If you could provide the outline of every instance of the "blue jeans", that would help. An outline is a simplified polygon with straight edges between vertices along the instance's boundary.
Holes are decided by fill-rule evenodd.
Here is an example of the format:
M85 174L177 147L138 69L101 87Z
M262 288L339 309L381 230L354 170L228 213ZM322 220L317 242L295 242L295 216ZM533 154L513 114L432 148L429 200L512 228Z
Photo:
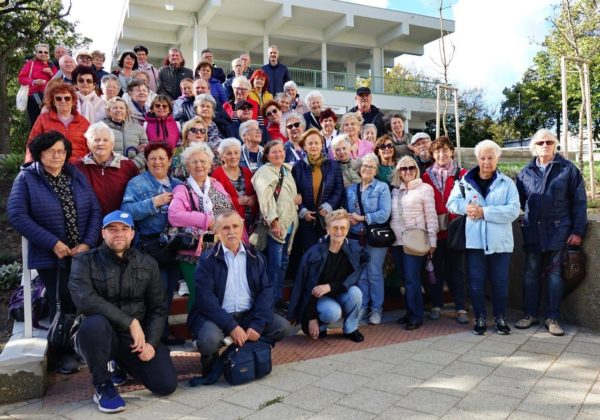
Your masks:
M362 293L358 287L352 286L349 290L334 297L324 296L317 300L317 310L319 319L322 323L321 330L325 330L328 324L336 322L344 315L343 332L346 334L354 332L358 327L358 315L361 305L362 297Z
M560 315L560 307L563 295L564 287L560 272L561 268L560 264L561 254L560 250L555 251L541 252L527 252L525 259L525 269L523 287L523 304L525 314L534 317L538 316L540 292L541 270L553 266L545 276L546 288L545 317L552 319L558 319Z
M465 310L465 284L464 261L464 251L455 251L447 247L447 240L437 240L437 247L433 256L433 261L437 283L428 287L428 290L431 295L432 302L432 306L441 308L443 305L443 291L444 281L447 285L454 301L456 310Z
M382 310L384 299L384 284L383 267L388 248L378 248L367 245L366 251L370 259L366 269L362 274L359 280L358 285L362 293L362 308L367 310L369 306L369 301L371 304L371 310Z
M285 239L285 243L281 243L275 240L269 235L266 252L267 262L267 274L273 285L274 297L274 302L276 303L282 299L282 291L284 283L285 274L287 269L289 257L288 250L288 246L290 235L288 234Z
M423 323L424 311L423 296L421 286L421 274L425 257L409 255L403 252L402 246L393 246L392 252L396 265L402 273L405 281L405 304L407 311L407 316L410 323Z
M475 317L486 317L485 290L486 279L490 279L492 290L493 317L504 316L506 311L508 292L509 264L510 264L511 253L497 253L485 255L483 250L475 249L467 249L466 254L467 268L470 293Z

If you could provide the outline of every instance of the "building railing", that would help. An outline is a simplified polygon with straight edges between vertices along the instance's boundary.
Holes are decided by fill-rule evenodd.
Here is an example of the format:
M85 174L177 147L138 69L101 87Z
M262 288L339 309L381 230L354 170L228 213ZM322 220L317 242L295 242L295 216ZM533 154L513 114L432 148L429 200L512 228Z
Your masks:
M366 76L354 73L332 72L333 71L323 72L320 70L297 68L289 67L290 76L295 83L300 87L354 92L358 87L365 86L370 87L372 92L376 94L382 94L398 96L405 96L429 98L435 98L437 82L404 79L391 76L378 77ZM231 70L231 62L225 61L215 60L215 64L223 69L227 75ZM252 66L252 68L258 68L258 66Z

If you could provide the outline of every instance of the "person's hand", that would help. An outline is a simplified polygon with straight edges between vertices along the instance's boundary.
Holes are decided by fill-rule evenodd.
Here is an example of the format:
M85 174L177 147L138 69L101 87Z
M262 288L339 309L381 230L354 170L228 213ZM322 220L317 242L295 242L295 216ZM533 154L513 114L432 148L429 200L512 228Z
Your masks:
M314 339L318 339L320 331L319 323L317 319L310 319L308 327L309 331L309 335Z
M319 212L319 214L323 217L325 217L328 213L326 209L322 208L321 208Z
M54 246L52 250L59 259L62 259L66 257L71 256L71 249L65 244L61 241L59 240Z
M71 255L73 256L89 251L90 247L86 244L78 244L78 245L71 249Z
M139 153L143 153L147 144L148 143L145 143L141 144L143 143L139 144L137 149Z
M249 197L244 195L239 195L238 198L238 203L241 205L246 206L250 205L248 203Z
M296 205L300 205L302 202L302 196L299 194L298 193L294 199L294 204Z
M35 79L32 84L35 85L43 85L47 82L43 79Z
M247 203L246 205L250 207L254 206L256 203L256 196L246 196Z
M280 238L284 237L283 236L283 231L280 225L278 220L274 220L271 224L271 230L274 236Z
M435 253L436 247L431 247L428 253L429 253L429 254L432 258L434 253Z
M215 221L214 217L211 217L209 222L207 226L207 231L208 231L212 232L214 227Z
M53 76L53 73L51 68L50 67L46 67L44 68L43 68L42 72L45 73L50 76Z
M358 221L357 217L360 216L355 213L350 213L349 216L350 223L351 225L355 225L359 223L359 219Z
M319 285L314 287L312 290L312 295L317 298L319 298L323 296L331 291L331 288L329 284L322 284L324 285Z
M145 335L143 330L138 320L134 318L129 327L130 334L134 342L130 346L132 349L131 353L140 353L143 351L145 344Z
M146 362L151 360L153 359L155 355L155 351L154 347L150 344L146 342L141 352L139 353L138 358L142 361Z
M153 198L154 204L155 207L158 208L170 203L172 199L173 194L170 192L164 192L158 195L157 195Z
M571 234L568 238L566 242L569 246L570 245L576 246L581 244L582 243L582 239L581 236L573 234Z
M483 219L484 217L483 207L473 204L468 204L466 209L467 211L467 216L470 218L474 220L479 219Z
M257 331L252 328L248 328L246 331L247 339L249 341L258 341L260 337L260 335Z
M308 222L313 222L316 218L315 216L316 212L312 211L307 211L304 216L304 220Z
M248 338L248 337L245 331L239 326L238 326L232 330L229 334L234 344L235 344L240 347L244 345L244 344Z

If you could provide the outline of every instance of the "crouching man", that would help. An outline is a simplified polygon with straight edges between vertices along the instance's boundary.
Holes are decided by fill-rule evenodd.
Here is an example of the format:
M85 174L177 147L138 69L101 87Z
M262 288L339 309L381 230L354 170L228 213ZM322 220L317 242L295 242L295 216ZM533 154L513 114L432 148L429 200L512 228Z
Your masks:
M244 221L236 211L228 210L216 217L214 229L219 241L218 245L200 256L195 273L195 281L197 293L187 321L188 327L196 340L196 346L201 355L200 359L204 376L209 374L218 358L218 351L225 337L229 335L235 345L242 346L247 340L256 341L262 336L274 342L279 341L287 335L290 329L289 323L282 317L273 313L273 293L272 284L266 273L266 262L264 256L251 247L242 243Z
M102 231L103 245L73 259L69 286L73 300L78 310L84 317L75 338L75 347L88 365L96 391L93 398L101 412L116 412L124 410L126 405L113 385L111 367L113 359L123 369L151 391L160 395L168 395L174 392L177 386L177 375L167 347L160 343L167 315L166 293L159 276L159 269L153 258L130 246L134 237L133 220L130 214L117 210L104 217Z
M327 324L335 322L344 316L343 329L344 336L355 342L361 342L365 339L358 329L359 315L362 299L362 293L356 284L368 262L368 256L362 247L355 241L347 239L350 223L348 213L341 208L330 213L326 217L327 235L309 249L302 259L293 289L289 306L288 319L299 322L304 333L315 339L327 336Z

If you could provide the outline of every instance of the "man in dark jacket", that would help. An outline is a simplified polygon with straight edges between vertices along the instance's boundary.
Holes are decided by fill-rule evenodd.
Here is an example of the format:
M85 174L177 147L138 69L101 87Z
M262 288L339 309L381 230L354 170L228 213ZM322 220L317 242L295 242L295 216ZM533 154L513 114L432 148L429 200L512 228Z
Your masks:
M101 246L73 259L69 288L74 302L83 317L75 339L75 346L78 352L85 360L92 375L93 383L96 389L94 400L102 412L116 412L124 410L126 405L114 387L110 366L113 359L120 367L137 379L152 392L162 395L168 395L174 392L177 386L177 375L167 347L160 343L167 316L166 294L160 278L157 263L147 255L130 246L134 236L133 219L129 213L118 210L107 215L103 220L102 236L105 241Z
M268 48L269 59L269 63L262 66L262 70L266 72L268 76L268 89L274 97L278 93L284 91L284 84L291 79L287 66L279 62L279 51L277 46L273 45Z
M349 112L360 112L363 118L363 125L371 123L375 125L377 129L377 138L385 134L384 119L384 114L376 106L372 105L372 96L370 88L366 87L361 87L356 90L355 102L356 106L350 109Z
M585 233L587 221L587 199L583 177L575 165L556 152L559 140L549 130L541 129L533 136L530 143L530 149L534 158L518 175L516 183L520 198L521 207L525 212L522 223L522 229L525 253L525 269L523 285L523 303L525 316L514 325L522 330L538 323L538 316L540 288L540 280L546 281L545 325L552 335L561 336L565 334L558 322L564 287L561 275L561 265L562 251L565 245L580 245ZM546 274L540 279L542 272Z
M215 231L220 243L200 257L195 274L196 289L203 292L198 293L187 320L188 327L196 340L196 345L201 355L201 365L205 376L209 373L217 359L217 351L223 344L225 336L229 336L234 344L242 347L246 341L256 341L262 336L274 342L279 341L287 335L290 324L282 317L273 313L273 293L271 281L267 278L265 257L252 247L241 243L244 223L237 211L231 210L220 213L215 222Z
M346 239L350 226L349 214L342 209L329 213L326 217L327 235L309 249L303 257L294 285L288 311L288 319L300 323L305 334L315 339L327 337L327 324L335 322L344 316L343 330L344 336L355 342L361 342L365 339L358 329L359 313L362 301L362 293L357 285L358 281L368 262L366 251L355 241Z
M180 97L182 93L180 87L181 81L186 78L194 79L193 71L185 66L185 61L180 50L176 48L170 48L167 62L168 64L160 68L159 72L157 88L157 93L166 95L173 101Z

